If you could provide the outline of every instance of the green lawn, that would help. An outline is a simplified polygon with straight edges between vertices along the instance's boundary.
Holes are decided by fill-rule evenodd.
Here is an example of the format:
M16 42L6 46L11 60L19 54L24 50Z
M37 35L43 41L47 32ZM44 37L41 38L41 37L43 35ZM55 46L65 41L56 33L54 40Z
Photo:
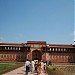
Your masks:
M13 63L0 63L0 69L6 68L6 67L14 65Z
M11 63L12 62L8 63L0 63L0 75L3 75L5 73L15 69L24 65L24 63L22 62L17 62L13 63L15 62Z

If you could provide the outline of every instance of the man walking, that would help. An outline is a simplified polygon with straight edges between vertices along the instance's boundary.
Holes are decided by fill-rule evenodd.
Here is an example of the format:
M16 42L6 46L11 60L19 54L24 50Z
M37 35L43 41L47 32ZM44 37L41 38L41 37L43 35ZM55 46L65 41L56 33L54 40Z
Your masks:
M28 75L28 73L30 69L28 68L30 68L30 64L31 64L29 60L27 59L25 63L26 71L26 75Z

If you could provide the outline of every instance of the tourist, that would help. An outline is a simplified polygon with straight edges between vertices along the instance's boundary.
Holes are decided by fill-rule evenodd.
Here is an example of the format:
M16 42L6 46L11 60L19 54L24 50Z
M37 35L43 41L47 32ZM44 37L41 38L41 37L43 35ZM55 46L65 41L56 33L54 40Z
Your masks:
M41 60L40 64L41 62L41 73L43 69L43 64L44 64L42 60Z
M46 73L46 63L44 61L43 72Z
M39 62L37 66L37 71L38 75L41 73L41 63Z
M32 64L30 62L29 72L32 72Z
M35 68L35 71L37 71L37 67L38 63L39 62L35 61L35 66L34 64Z
M32 66L32 72L33 72L35 68L34 69L35 62L33 61L31 62Z
M30 69L30 61L27 59L25 63L26 71L26 75L28 75L28 73Z

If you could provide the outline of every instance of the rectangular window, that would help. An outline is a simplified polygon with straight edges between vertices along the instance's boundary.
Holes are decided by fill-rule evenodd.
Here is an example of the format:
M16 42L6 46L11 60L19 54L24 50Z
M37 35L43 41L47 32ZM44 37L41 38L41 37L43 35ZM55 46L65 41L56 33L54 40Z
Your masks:
M12 46L10 49L12 50Z
M5 46L5 51L7 49Z
M19 49L20 51L20 46Z

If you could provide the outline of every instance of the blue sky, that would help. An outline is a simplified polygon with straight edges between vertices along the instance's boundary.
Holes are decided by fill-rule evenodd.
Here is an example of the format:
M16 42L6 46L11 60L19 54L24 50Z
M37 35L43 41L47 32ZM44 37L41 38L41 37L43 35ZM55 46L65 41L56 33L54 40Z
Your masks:
M74 39L74 1L72 0L0 0L0 42L20 43L24 43L29 40L34 40L39 41L37 40L46 41L47 43L58 44L72 44Z

